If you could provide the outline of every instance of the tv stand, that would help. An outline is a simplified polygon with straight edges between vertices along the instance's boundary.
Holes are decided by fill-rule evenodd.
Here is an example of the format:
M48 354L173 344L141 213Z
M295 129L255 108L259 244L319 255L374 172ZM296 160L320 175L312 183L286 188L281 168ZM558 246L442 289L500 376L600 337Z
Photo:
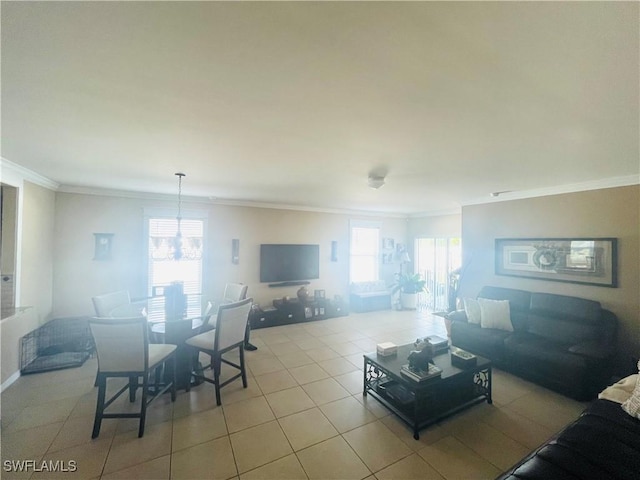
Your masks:
M274 299L273 306L257 307L252 308L249 317L250 324L252 329L262 328L296 323L320 320L348 315L348 311L341 299L330 300L326 299L310 300L302 302L298 299L290 299L285 302L281 299Z
M268 285L268 286L272 288L275 287L298 286L305 285L308 285L312 282L308 281L288 281L286 282L272 283Z

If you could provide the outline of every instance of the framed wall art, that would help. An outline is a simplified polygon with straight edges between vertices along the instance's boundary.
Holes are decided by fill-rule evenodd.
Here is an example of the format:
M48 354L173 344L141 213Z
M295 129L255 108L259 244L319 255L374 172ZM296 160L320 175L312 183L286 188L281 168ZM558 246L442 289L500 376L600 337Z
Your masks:
M111 260L112 243L114 234L110 233L94 233L95 243L94 260Z
M583 284L608 287L617 287L617 238L504 238L495 240L495 274Z

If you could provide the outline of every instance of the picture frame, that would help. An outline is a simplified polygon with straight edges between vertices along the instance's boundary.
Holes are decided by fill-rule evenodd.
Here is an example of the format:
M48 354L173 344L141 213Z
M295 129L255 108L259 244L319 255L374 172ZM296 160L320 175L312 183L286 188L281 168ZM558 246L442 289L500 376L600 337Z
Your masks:
M577 238L495 238L495 274L501 275L581 284L614 288L617 287L617 238L590 238L580 237Z
M383 249L386 250L393 250L395 245L394 239L392 238L383 238Z
M94 249L94 256L93 260L103 261L111 259L112 255L113 233L94 233L94 240L95 244Z

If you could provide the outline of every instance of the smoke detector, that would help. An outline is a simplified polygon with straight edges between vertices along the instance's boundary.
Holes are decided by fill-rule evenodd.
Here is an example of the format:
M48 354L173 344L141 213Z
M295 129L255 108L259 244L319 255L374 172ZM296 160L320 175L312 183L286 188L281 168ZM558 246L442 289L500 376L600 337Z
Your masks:
M368 185L369 187L374 189L378 189L384 185L385 183L385 177L380 175L370 174L368 178Z

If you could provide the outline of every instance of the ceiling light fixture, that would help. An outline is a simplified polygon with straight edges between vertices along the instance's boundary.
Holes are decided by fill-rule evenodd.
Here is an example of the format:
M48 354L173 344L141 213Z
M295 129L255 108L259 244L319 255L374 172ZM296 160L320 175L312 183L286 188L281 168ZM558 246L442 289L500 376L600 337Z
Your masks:
M179 172L174 175L178 177L178 199L176 223L164 218L156 220L154 228L150 230L150 255L152 259L157 261L172 260L177 261L198 260L202 258L203 251L202 234L199 225L201 221L188 218L185 222L186 235L183 235L182 194L182 180L186 175L183 173Z
M385 185L385 177L383 176L370 174L368 178L368 185L369 187L374 189L378 189L384 185Z

